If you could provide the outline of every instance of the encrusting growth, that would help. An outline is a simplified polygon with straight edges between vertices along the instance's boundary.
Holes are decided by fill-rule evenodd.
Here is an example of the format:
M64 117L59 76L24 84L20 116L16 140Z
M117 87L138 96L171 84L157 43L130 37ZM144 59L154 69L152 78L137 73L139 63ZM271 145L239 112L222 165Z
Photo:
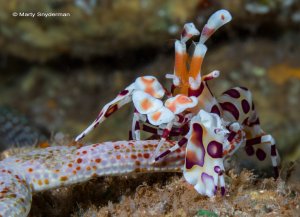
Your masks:
M274 176L278 178L278 171L279 157L273 137L262 130L250 91L243 87L236 87L226 91L219 97L215 98L207 82L219 76L220 71L214 71L206 75L202 75L201 67L207 48L204 43L219 28L231 20L231 14L225 10L219 10L211 16L200 33L192 23L185 24L180 40L175 41L175 61L174 74L165 76L173 81L170 92L163 87L154 76L143 76L138 78L130 85L118 94L116 98L104 106L95 121L75 139L76 143L120 108L132 101L135 107L129 141L107 142L80 147L51 147L11 157L0 162L0 216L27 216L31 206L32 193L67 185L84 182L96 176L113 175L118 175L141 172L173 172L183 171L184 178L201 194L211 197L217 194L219 190L223 196L226 189L224 177L224 161L229 158L238 150L244 151L250 158L261 162L269 160L274 168ZM189 57L185 42L200 34L199 42L192 42L193 53ZM141 140L140 130L152 133L157 140Z

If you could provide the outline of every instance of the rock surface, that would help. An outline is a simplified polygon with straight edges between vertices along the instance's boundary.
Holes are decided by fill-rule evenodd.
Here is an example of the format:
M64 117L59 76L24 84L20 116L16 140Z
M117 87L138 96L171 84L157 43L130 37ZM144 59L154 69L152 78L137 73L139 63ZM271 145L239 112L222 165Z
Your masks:
M96 55L108 55L113 56L126 50L134 50L142 46L153 47L159 47L173 35L181 31L180 27L184 22L192 17L196 12L198 0L185 1L179 0L156 1L144 0L135 0L131 1L121 0L114 1L100 0L55 0L39 1L29 0L25 2L21 0L0 1L0 39L1 53L15 56L31 61L38 61L43 62L65 55L75 57L81 59L88 59ZM69 13L69 15L63 16L39 16L38 12L43 13ZM36 13L34 17L26 16L26 13ZM18 16L11 16L15 12Z

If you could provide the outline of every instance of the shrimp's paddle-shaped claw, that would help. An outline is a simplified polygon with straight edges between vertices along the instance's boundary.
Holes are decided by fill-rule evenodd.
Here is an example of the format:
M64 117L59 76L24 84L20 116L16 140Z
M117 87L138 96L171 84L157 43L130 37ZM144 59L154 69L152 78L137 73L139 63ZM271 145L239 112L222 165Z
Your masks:
M227 130L223 126L220 118L218 115L206 112L202 109L192 120L190 130L187 137L189 138L186 149L186 153L185 164L183 172L184 176L188 183L192 184L198 193L211 197L214 196L217 192L218 187L221 187L221 192L223 196L225 192L225 184L223 174L224 169L223 160L223 144L225 141L225 137ZM226 132L224 134L220 131Z

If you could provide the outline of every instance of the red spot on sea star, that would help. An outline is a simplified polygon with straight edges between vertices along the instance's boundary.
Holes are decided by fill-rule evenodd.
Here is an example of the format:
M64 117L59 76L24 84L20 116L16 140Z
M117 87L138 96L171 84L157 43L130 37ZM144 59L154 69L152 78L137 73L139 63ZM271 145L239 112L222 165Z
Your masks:
M66 176L62 176L61 178L60 176L60 181L67 181L68 179L68 177Z
M43 184L42 181L43 180L38 180L38 185L42 186L41 185Z
M82 159L80 158L78 158L77 161L77 163L82 163Z

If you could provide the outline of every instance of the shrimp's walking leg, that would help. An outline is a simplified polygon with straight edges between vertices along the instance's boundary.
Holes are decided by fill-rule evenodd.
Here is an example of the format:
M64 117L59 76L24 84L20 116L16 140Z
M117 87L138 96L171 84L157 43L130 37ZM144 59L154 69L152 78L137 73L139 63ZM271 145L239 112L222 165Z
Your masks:
M255 154L256 154L256 156L259 161L263 161L265 160L267 155L265 151L269 152L270 154L272 165L274 169L274 177L277 178L279 177L279 173L278 166L280 160L279 157L274 138L270 135L265 135L261 136L249 139L246 140L245 150L248 155L251 156Z
M186 144L187 144L188 139L185 137L184 136L181 140L172 147L160 154L159 156L155 157L155 161L157 161L162 158L175 151L178 149L179 149Z
M126 104L132 101L131 95L133 90L132 85L126 88L126 89L120 92L116 98L104 106L103 108L98 115L98 116L91 125L87 128L80 134L75 138L75 141L78 141L85 137L86 135L100 124L106 119L120 108Z
M163 129L163 134L161 139L152 157L153 162L154 161L156 156L157 156L162 146L166 141L166 139L167 139L169 135L171 130L174 123L172 120L171 122L169 122L164 130Z
M131 128L132 135L132 139L135 140L139 140L141 139L140 134L141 127L140 125L140 121L141 121L145 122L146 120L146 119L143 115L139 114L137 110L136 109L133 116L132 125L132 130Z

